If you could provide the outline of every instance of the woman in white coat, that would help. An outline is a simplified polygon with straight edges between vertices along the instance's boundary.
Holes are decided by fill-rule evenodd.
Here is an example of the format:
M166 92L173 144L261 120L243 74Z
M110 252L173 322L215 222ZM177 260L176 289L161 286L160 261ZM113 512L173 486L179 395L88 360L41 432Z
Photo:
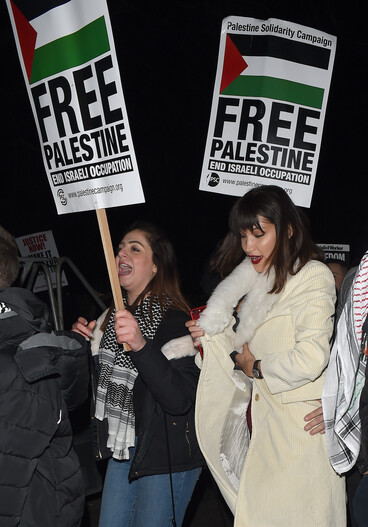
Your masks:
M342 527L346 525L345 482L330 466L324 434L309 435L303 428L304 416L319 408L325 371L329 359L335 300L334 278L323 261L323 255L310 238L299 212L284 190L275 186L262 186L252 190L235 203L230 215L230 230L233 234L233 244L237 243L247 256L216 288L199 320L187 322L193 338L199 339L204 349L204 356L198 389L196 409L196 426L199 443L212 473L235 517L234 527ZM246 411L251 398L252 431L251 438L247 427ZM228 254L229 244L223 251Z

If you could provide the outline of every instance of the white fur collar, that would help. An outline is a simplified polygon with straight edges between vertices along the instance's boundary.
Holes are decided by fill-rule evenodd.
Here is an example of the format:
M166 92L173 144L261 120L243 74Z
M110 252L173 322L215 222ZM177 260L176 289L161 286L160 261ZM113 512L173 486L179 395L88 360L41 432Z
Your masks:
M166 343L161 349L161 351L168 360L177 359L188 356L195 356L199 350L193 346L193 342L191 337L188 333L188 335L181 337L173 339Z
M250 341L255 331L263 321L267 314L278 299L278 294L268 294L274 284L274 273L272 269L269 274L256 272L250 260L247 258L236 267L233 272L218 285L208 301L206 309L202 312L198 324L205 332L211 336L223 331L229 324L232 318L233 311L242 297L247 295L239 310L239 323L235 337L235 349L240 350L244 343Z

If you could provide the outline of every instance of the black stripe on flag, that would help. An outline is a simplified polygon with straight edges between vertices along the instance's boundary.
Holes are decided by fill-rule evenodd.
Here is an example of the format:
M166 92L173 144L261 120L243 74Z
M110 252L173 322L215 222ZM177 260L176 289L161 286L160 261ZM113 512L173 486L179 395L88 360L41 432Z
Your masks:
M315 67L327 70L330 58L330 50L301 42L297 42L276 36L270 35L243 35L227 33L243 57L252 56L267 56Z
M58 6L69 3L71 1L69 0L13 0L13 2L18 8L28 21L32 20L37 17Z

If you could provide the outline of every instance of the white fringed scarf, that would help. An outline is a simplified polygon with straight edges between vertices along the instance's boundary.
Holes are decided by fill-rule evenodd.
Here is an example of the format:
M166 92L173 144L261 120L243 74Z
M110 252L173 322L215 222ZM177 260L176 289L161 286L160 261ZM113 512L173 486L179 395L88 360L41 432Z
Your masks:
M203 331L211 336L223 331L230 324L235 309L241 299L246 295L238 311L239 323L235 337L234 345L236 350L240 351L244 343L250 341L256 330L262 323L273 306L279 298L277 294L268 294L274 285L275 274L273 269L268 272L258 273L254 268L249 258L246 259L236 267L233 272L218 285L208 301L206 308L201 314L198 324Z

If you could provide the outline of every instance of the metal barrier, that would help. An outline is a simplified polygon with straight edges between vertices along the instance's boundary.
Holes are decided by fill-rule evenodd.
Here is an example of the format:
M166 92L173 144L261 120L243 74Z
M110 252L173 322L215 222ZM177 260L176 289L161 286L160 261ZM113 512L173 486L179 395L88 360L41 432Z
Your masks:
M92 297L101 308L103 312L107 307L98 294L85 278L72 261L66 257L44 259L46 258L19 257L18 260L23 266L20 273L19 282L20 287L24 287L32 291L40 268L41 268L45 276L55 330L64 330L63 302L62 295L62 265L67 264ZM55 266L56 263L55 273L56 277L56 296L55 294L51 276L50 266Z

